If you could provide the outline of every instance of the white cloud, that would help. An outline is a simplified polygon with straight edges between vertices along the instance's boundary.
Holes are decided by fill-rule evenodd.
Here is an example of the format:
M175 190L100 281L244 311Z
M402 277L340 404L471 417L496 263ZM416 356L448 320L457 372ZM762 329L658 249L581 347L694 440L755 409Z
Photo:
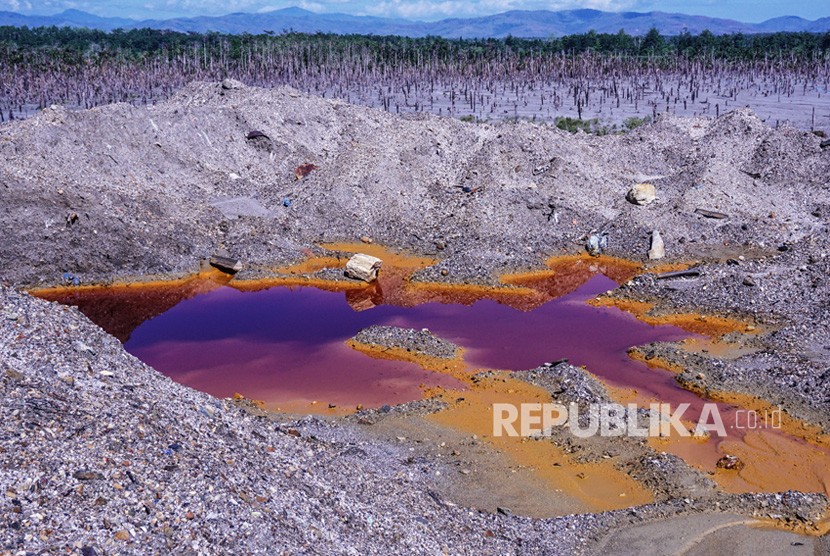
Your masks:
M0 0L0 6L8 10L16 12L28 12L32 11L33 7L31 3L27 0Z
M477 12L475 3L456 0L433 1L429 0L385 0L366 8L366 13L373 15L399 17L410 19L445 17L467 16Z
M268 5L260 7L256 11L256 13L267 13L275 11L283 8L283 6Z
M322 3L318 2L305 0L301 0L297 5L297 7L313 12L321 13L327 11L327 6Z

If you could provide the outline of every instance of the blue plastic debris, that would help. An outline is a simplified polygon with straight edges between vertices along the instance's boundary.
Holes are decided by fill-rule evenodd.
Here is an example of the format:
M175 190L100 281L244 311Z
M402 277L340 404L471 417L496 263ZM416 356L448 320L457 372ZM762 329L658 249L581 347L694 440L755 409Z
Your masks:
M283 205L283 206L287 208L292 206L292 201L287 197L285 198L284 198L282 203Z

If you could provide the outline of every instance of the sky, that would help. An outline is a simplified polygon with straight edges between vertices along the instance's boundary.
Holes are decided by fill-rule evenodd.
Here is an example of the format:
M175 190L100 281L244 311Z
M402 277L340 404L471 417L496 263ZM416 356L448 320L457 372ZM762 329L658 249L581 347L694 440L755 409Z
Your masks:
M757 22L784 15L797 15L812 20L830 15L830 0L683 0L401 0L104 0L0 0L0 9L28 14L52 14L68 9L76 9L102 16L114 16L138 19L221 15L233 12L265 12L295 6L316 12L343 13L423 20L433 20L451 17L472 17L493 14L515 9L536 9L559 10L589 8L607 11L664 11L733 19L746 22Z

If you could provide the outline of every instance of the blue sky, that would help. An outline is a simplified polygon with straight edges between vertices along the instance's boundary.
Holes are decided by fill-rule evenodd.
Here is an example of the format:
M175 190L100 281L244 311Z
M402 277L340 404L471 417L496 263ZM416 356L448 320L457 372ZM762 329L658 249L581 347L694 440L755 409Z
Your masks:
M830 2L826 0L720 0L477 0L470 1L454 0L105 0L0 0L0 9L25 13L50 14L69 9L77 9L104 16L116 16L138 18L159 18L201 15L220 15L236 11L264 12L296 5L315 12L334 12L427 20L432 20L450 17L468 17L492 14L514 9L540 9L559 10L579 8L591 8L609 11L666 11L729 18L749 22L756 22L783 15L796 15L809 19L830 16Z

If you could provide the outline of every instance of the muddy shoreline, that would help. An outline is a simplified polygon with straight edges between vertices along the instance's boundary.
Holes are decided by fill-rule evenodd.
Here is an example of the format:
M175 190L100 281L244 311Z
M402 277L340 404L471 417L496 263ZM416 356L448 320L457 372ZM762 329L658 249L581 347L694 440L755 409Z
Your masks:
M34 549L111 552L214 551L264 553L276 546L285 550L381 553L393 546L410 552L591 553L610 527L626 529L648 521L713 512L787 521L797 530L817 529L829 506L823 494L731 495L715 490L678 459L633 447L627 468L659 501L630 510L535 520L486 508L472 512L451 501L469 480L423 444L396 440L394 424L372 427L410 414L408 408L364 417L375 425L307 418L288 422L174 384L125 353L121 345L74 310L36 300L18 290L76 282L87 284L194 275L208 258L222 249L245 264L235 282L264 278L316 256L333 256L318 245L364 238L437 261L413 269L413 282L501 286L500 274L545 270L549 256L583 253L586 236L596 229L609 233L608 254L645 264L652 229L659 229L666 241L667 262L691 265L701 272L693 278L660 279L642 272L606 297L621 302L653 303L652 315L690 313L737 318L764 331L740 339L754 351L728 360L710 352L682 358L673 346L651 346L652 356L684 365L683 382L701 390L723 388L781 406L791 415L830 433L830 304L828 242L830 154L814 135L789 128L769 129L748 112L736 111L716 120L667 118L623 136L592 137L525 123L471 126L438 117L398 118L376 111L305 96L289 89L222 91L217 84L193 84L162 105L144 110L119 104L78 113L51 108L28 120L0 126L2 231L9 240L0 251L2 290L3 420L7 434L0 440L6 521L0 550ZM642 180L656 184L657 201L638 207L624 198L629 186ZM330 280L335 276L320 266L284 274L288 278ZM524 376L544 388L550 370L540 369ZM442 404L420 405L412 416L422 420ZM298 180L294 168L308 162L318 169ZM251 128L264 131L267 142L244 139ZM701 207L729 217L714 220L694 212ZM187 473L163 458L181 459L188 456ZM556 162L540 175L533 170L551 159ZM477 461L498 459L490 451Z

